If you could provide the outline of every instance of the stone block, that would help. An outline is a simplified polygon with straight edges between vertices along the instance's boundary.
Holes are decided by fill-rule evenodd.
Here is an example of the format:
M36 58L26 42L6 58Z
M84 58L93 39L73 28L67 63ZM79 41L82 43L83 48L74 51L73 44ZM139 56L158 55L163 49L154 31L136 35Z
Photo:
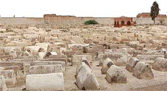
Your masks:
M30 66L29 70L29 74L43 74L52 73L56 73L63 72L62 65L61 64L58 64L54 65L40 65L34 66Z
M82 64L78 65L76 73L76 84L80 90L98 90L99 88L99 84L94 74L91 69L85 62L81 62L81 63Z
M160 58L157 58L154 62L152 66L153 69L160 71L167 71L167 59L159 57Z
M106 79L108 83L123 83L127 82L127 78L125 74L121 68L114 65L112 65L108 70L106 74Z
M27 75L26 78L26 90L32 91L33 90L37 91L40 90L53 90L57 91L64 90L64 78L62 73L53 73L49 74L39 74Z
M36 62L29 63L25 63L24 65L24 69L25 75L28 74L41 74L52 73L63 72L63 74L66 70L66 66L65 62L61 61L34 61Z
M133 71L133 76L134 76L140 79L153 79L154 78L154 74L153 74L151 66L147 63L145 62L138 62L134 68Z
M7 84L12 84L13 85L17 82L16 77L16 73L15 75L14 70L2 70L1 72L0 70L0 75L3 75Z
M0 91L7 91L7 88L4 76L2 75L0 75Z
M130 72L133 72L133 69L139 61L137 58L133 57L131 59L130 57L130 61L129 59L126 65L126 69Z
M110 58L108 58L104 60L102 64L102 69L101 70L102 74L106 74L107 70L113 65L114 65L114 64Z

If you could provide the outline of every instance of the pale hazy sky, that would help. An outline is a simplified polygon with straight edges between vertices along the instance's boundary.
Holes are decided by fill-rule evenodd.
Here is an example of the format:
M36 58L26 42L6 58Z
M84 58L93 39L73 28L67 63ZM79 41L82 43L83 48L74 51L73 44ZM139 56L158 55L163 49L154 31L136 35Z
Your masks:
M30 17L42 17L44 13L45 14L51 14L53 13L59 15L66 15L85 16L104 17L109 17L126 16L135 17L138 13L145 12L150 12L150 8L152 4L155 0L0 0L0 13L1 17L13 17L14 14L17 17L23 17L21 16ZM165 14L167 14L167 0L156 0L158 3L161 10L160 13Z

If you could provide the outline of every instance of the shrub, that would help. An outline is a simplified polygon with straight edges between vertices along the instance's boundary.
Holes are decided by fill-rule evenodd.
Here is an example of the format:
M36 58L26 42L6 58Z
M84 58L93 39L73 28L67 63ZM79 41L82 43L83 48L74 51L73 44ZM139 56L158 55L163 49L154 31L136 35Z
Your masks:
M98 22L94 20L89 20L84 23L86 25L91 25L98 24Z
M163 24L165 20L163 19L158 20L160 21L160 24Z

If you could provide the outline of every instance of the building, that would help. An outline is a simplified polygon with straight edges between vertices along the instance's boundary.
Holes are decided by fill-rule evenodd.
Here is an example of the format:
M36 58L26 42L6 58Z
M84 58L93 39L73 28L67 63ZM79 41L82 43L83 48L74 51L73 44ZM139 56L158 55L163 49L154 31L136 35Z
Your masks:
M137 18L151 18L150 13L139 13L137 16ZM167 18L167 16L164 14L160 14L156 17L159 18Z
M134 25L133 18L127 17L121 16L123 17L120 17L114 18L114 27L119 27L126 26L130 26Z
M151 17L150 14L151 13L139 13L136 17L136 23L140 25L141 23L141 25L146 24L154 24L154 22ZM167 17L165 14L159 14L155 19L155 24L165 24Z

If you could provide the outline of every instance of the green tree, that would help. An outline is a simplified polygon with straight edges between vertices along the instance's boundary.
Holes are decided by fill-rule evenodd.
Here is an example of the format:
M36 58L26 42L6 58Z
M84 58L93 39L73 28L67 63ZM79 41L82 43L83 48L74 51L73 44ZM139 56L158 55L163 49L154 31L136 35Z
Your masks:
M86 25L90 25L93 24L91 25L98 24L98 22L94 20L89 20L84 23Z
M155 25L155 18L159 15L159 11L160 11L158 3L155 1L152 6L151 8L151 12L150 15L152 19L154 22Z

